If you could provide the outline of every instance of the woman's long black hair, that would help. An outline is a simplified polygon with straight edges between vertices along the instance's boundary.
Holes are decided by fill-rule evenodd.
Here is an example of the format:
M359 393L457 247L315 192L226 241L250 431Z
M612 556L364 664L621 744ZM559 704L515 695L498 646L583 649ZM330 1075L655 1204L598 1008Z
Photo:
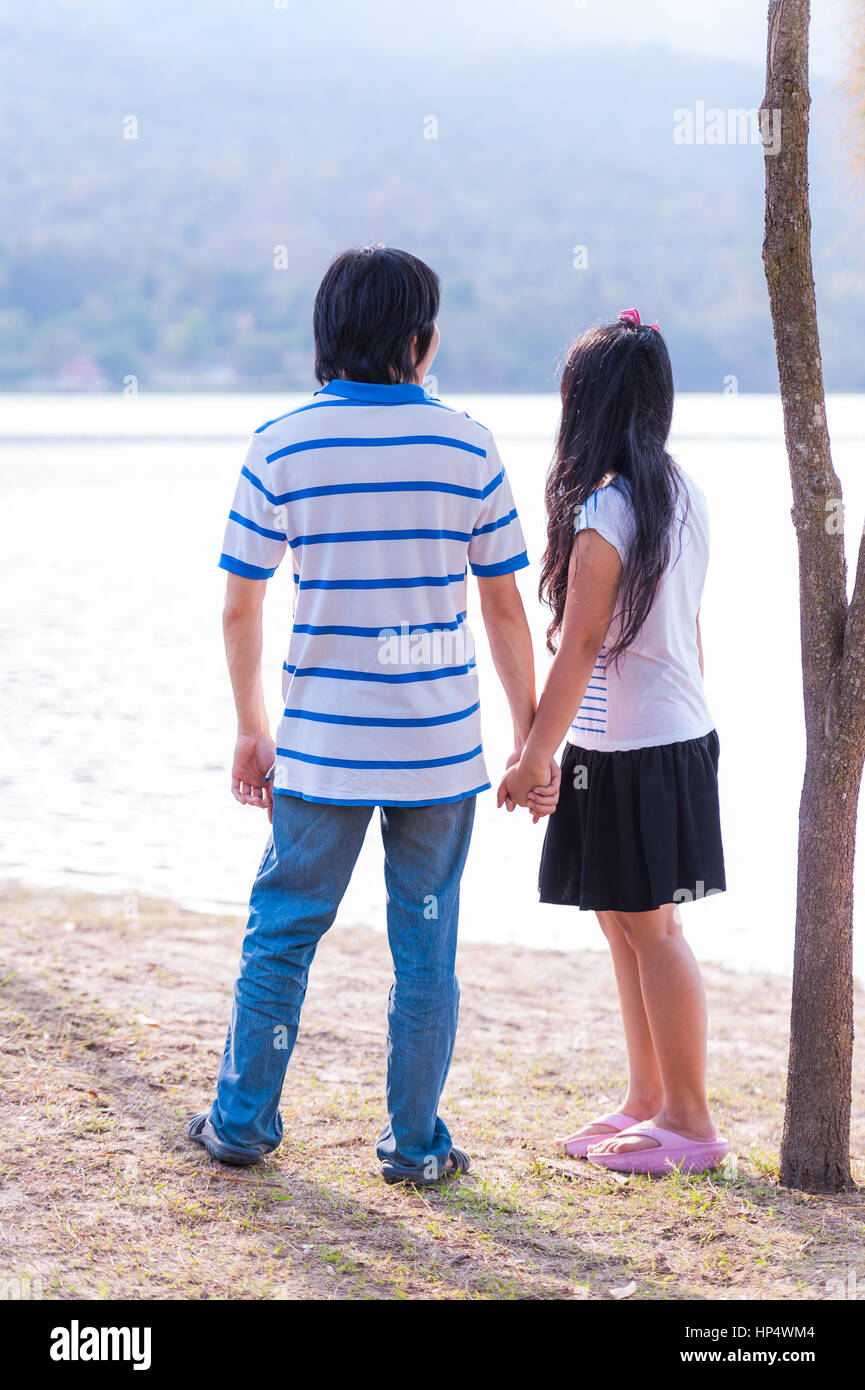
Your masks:
M675 463L665 449L672 420L674 389L669 354L660 333L634 316L590 328L569 349L561 380L562 413L555 454L546 482L547 546L543 557L539 594L553 612L547 632L548 649L555 652L565 608L577 510L610 476L629 498L634 520L632 542L625 557L617 600L618 632L606 655L614 661L634 642L646 620L670 557L677 505L683 490Z

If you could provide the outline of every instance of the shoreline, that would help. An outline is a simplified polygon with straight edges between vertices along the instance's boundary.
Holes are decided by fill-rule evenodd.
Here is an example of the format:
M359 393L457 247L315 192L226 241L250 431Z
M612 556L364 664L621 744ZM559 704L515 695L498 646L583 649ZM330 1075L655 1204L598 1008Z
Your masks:
M181 897L166 897L149 889L132 886L123 891L102 887L82 888L70 883L61 875L48 874L44 879L32 878L0 877L0 904L10 892L72 894L122 901L128 897L170 905L184 912L207 918L217 917L244 922L248 914L248 905ZM573 945L551 946L547 942L519 941L508 939L480 938L467 933L461 922L459 946L483 946L493 950L525 950L549 955L583 953L606 955L606 945L601 941L596 945L576 939L575 931ZM792 988L792 970L759 967L711 957L697 956L701 970L712 968L740 977L753 976ZM379 936L385 935L385 924L356 920L341 922L337 920L332 931L368 930ZM587 926L597 928L593 912L582 913ZM854 984L857 991L865 990L865 980L854 974ZM701 929L697 926L691 929L690 944L695 947L694 935ZM687 917L684 928L689 931Z
M185 1139L185 1118L209 1104L224 1038L243 922L141 897L132 920L119 897L2 886L0 912L7 952L2 1001L7 1054L4 1266L11 1276L42 1280L42 1298L358 1300L824 1299L843 1296L851 1269L864 1281L865 1190L818 1198L781 1189L777 1181L788 1001L780 982L710 966L704 969L710 1004L709 1090L716 1121L732 1141L734 1157L718 1174L642 1179L607 1173L560 1154L553 1137L620 1101L624 1055L609 963L601 952L556 952L464 942L460 949L461 1028L442 1109L456 1143L469 1148L473 1167L467 1176L423 1193L384 1185L373 1153L383 1119L384 1035L391 960L384 939L370 928L350 927L325 936L313 965L300 1034L283 1093L284 1143L262 1166L226 1170ZM865 1055L856 1051L854 1154L865 1156ZM865 995L855 996L859 1037L865 1036ZM865 1183L865 1157L853 1169Z

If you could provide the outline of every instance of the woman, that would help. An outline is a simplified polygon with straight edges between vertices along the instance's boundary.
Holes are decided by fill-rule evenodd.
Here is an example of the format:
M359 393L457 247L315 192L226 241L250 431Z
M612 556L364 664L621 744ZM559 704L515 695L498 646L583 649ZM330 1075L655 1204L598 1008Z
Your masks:
M560 801L548 824L540 870L540 900L594 911L611 949L627 1047L629 1083L621 1109L587 1124L565 1139L566 1152L621 1171L700 1170L718 1165L729 1150L709 1115L705 1083L707 1004L698 965L682 934L679 903L725 889L717 787L718 739L703 691L699 611L708 558L708 520L704 495L666 452L674 395L669 355L657 326L642 324L637 310L627 310L614 323L591 328L570 349L562 380L562 414L556 452L547 483L548 539L540 590L553 612L547 642L555 656L533 726L518 762L507 771L499 790L499 803L526 805L540 815L549 808L536 788L565 735Z

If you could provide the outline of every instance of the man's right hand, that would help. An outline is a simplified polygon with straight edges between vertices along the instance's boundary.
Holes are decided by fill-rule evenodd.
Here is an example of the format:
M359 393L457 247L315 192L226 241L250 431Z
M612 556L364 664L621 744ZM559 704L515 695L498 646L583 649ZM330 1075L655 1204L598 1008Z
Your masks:
M275 744L269 734L259 735L238 733L232 765L232 794L240 804L257 806L268 811L268 818L272 823L272 780L267 780L267 774L275 759Z

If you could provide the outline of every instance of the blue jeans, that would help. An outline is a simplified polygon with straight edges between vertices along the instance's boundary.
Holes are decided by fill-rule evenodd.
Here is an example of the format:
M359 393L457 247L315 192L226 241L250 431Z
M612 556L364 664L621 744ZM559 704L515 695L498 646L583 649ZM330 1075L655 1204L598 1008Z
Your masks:
M229 1028L210 1120L218 1138L235 1147L268 1152L280 1143L283 1132L279 1104L286 1068L296 1040L309 969L319 941L332 924L351 877L374 808L311 803L290 795L275 795L272 834L255 879ZM475 797L452 803L420 807L380 807L384 851L388 937L395 972L388 1005L387 1066L387 1123L378 1140L378 1158L427 1173L447 1163L452 1137L437 1112L452 1057L458 1018L459 988L455 973L460 881L472 833Z

